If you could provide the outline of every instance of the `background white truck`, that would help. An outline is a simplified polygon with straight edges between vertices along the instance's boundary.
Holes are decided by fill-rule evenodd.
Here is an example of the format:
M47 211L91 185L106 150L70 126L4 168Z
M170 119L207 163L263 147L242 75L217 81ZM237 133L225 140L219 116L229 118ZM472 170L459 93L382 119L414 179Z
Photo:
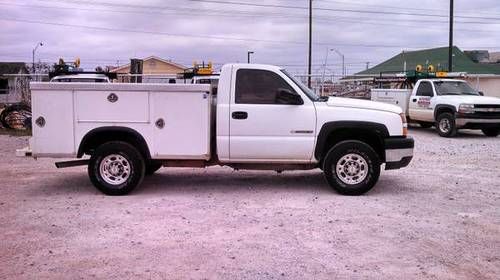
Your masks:
M36 157L84 158L76 161L57 162L55 166L64 167L87 164L91 181L102 192L112 195L126 194L141 182L145 174L151 174L161 167L205 167L213 165L224 165L237 169L282 170L299 170L321 168L331 186L341 194L358 195L371 189L378 180L381 164L385 163L385 170L406 167L412 159L414 142L407 134L406 118L399 107L382 103L340 98L320 98L281 68L267 65L245 64L229 64L222 67L217 93L210 91L211 86L202 84L135 84L101 83L32 83L33 133L29 148L18 150L18 154Z
M435 126L440 136L447 137L452 137L456 135L458 129L481 129L484 134L488 136L495 137L500 134L500 98L486 97L468 85L465 81L454 79L422 79L417 81L413 89L372 89L371 94L371 100L376 101L383 102L400 106L407 115L411 121L417 122L423 127L428 127Z

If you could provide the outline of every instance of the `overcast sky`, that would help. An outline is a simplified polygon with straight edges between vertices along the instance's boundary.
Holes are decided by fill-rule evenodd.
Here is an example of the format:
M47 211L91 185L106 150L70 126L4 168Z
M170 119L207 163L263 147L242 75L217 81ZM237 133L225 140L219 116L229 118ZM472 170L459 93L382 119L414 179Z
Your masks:
M308 21L308 0L255 1L245 0L206 0L196 1L182 0L144 1L120 0L0 0L0 61L31 61L32 48L40 41L45 44L36 52L36 61L55 62L60 56L70 61L79 56L85 68L91 69L98 65L113 65L127 63L132 56L140 58L154 55L186 65L191 65L193 61L210 60L218 65L229 62L246 62L247 50L254 51L251 62L281 65L295 73L305 73L307 62ZM444 46L448 45L448 22L449 2L432 0L407 1L385 0L356 1L340 0L313 0L313 8L313 72L321 71L327 50L333 48L344 54L348 73L353 73L364 69L367 61L372 66L389 58L404 50ZM500 4L498 0L455 0L456 21L455 44L463 49L485 49L500 51ZM341 73L340 56L334 52L329 52L328 73Z

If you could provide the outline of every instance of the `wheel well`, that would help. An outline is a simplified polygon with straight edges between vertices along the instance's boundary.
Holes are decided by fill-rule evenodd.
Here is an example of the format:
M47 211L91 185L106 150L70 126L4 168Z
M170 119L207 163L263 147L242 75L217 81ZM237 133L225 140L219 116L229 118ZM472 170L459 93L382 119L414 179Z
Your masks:
M455 108L446 106L443 106L441 107L436 108L434 117L436 121L437 119L437 118L440 114L445 113L449 113L454 114L455 110Z
M382 162L386 161L385 160L385 150L383 138L375 131L368 129L357 129L355 130L347 128L343 128L332 131L328 136L325 142L323 149L323 153L321 156L320 162L322 162L327 152L334 146L339 143L343 141L350 140L357 140L365 143L372 147L379 157Z
M149 149L146 142L142 136L136 131L132 129L124 127L102 127L92 130L85 135L82 140L79 147L77 156L80 158L85 154L91 155L96 148L100 145L110 141L121 141L126 142L132 145L140 151L146 161L151 158Z

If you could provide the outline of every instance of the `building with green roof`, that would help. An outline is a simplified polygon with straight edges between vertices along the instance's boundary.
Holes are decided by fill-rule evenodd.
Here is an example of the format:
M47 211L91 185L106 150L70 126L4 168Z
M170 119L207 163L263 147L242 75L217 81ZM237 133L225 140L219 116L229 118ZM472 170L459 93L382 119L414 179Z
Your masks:
M447 71L448 67L448 47L441 47L443 48L438 48L414 51L405 51L367 70L357 73L356 76L377 76L384 72L403 72L407 70L415 70L418 65L422 65L426 70L428 65L433 65L437 71ZM457 47L453 47L453 72L463 72L471 75L478 74L487 74L500 75L500 64L498 63L493 64L479 63L474 62L473 60Z
M417 65L421 65L426 70L431 64L436 71L448 71L448 47L437 48L413 51L405 51L369 69L360 72L354 75L354 78L363 78L376 77L384 73L402 73L411 70L415 70ZM487 95L500 97L500 63L480 63L474 62L472 58L457 47L453 47L453 72L465 73L466 78L471 85L482 91Z

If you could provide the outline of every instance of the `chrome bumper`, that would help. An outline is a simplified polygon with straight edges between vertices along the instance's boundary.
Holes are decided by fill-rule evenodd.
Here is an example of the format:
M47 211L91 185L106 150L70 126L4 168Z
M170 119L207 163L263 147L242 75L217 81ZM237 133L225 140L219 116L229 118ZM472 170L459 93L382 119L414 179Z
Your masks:
M488 119L470 118L456 118L455 122L458 127L462 127L467 125L468 124L499 124L500 126L500 119Z
M385 140L385 169L388 170L395 169L399 169L408 166L411 161L413 157L414 147L414 140L411 138L390 138Z

